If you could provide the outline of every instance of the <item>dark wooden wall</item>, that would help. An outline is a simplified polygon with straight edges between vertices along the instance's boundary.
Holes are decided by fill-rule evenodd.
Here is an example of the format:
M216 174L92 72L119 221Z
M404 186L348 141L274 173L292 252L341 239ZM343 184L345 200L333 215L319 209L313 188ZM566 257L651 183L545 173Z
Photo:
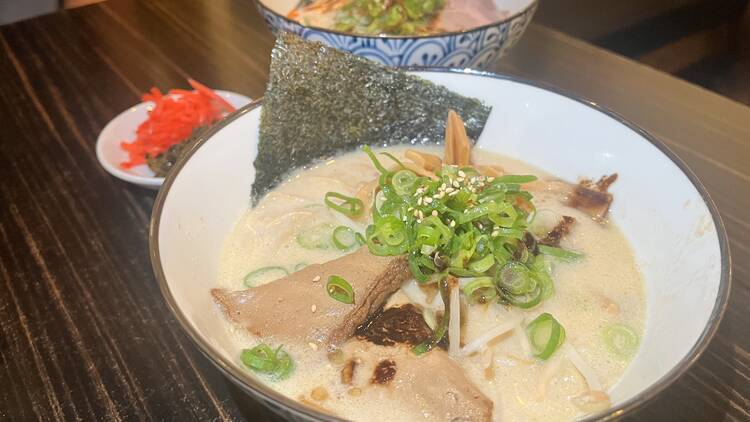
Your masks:
M677 76L744 103L750 104L750 8L747 0L633 0L627 1L605 0L541 0L536 20L545 25Z

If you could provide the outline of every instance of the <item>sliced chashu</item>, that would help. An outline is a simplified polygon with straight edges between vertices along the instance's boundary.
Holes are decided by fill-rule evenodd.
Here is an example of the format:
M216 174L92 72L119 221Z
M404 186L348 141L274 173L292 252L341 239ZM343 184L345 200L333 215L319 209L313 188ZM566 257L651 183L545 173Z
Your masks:
M281 342L312 343L329 348L333 348L352 336L356 328L383 305L388 296L397 290L404 281L411 277L405 256L391 256L381 257L370 254L366 246L357 251L327 263L310 265L290 275L264 285L241 291L230 291L222 289L213 289L211 293L229 320L248 330L251 334ZM354 292L354 304L346 304L330 298L326 290L326 284L329 277L334 275L341 277L351 284Z
M343 346L346 362L342 369L342 382L347 382L351 389L356 389L360 400L378 403L391 403L399 401L391 407L398 410L398 416L413 420L450 421L488 421L492 419L493 403L467 378L463 369L441 349L436 349L419 356L413 354L408 346L381 346L359 340L352 340Z

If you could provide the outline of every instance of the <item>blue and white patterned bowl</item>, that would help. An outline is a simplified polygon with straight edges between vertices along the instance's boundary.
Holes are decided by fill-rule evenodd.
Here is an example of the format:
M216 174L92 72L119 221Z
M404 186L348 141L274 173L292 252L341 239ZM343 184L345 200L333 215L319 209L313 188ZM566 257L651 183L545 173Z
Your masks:
M256 0L256 5L272 32L285 31L295 33L306 39L318 41L344 51L350 52L389 66L422 66L439 67L484 68L501 56L520 39L536 11L538 0L495 0L499 7L510 12L504 20L465 31L421 36L372 36L354 35L313 26L306 26L287 18L286 13L294 6L287 0Z

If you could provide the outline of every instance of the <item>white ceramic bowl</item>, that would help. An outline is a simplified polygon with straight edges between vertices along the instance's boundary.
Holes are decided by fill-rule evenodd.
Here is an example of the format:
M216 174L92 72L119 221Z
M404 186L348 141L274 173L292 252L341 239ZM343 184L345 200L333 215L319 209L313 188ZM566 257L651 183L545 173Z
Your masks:
M618 384L610 391L613 407L596 418L615 418L645 402L672 382L697 359L716 330L726 304L730 283L730 263L726 234L717 210L702 185L684 164L660 142L614 114L585 101L575 99L523 82L486 73L435 70L416 73L462 94L479 98L494 107L477 145L526 162L571 181L616 172L621 176L612 188L615 200L610 213L631 243L645 278L647 301L646 327L640 350ZM166 301L182 325L203 352L238 385L251 394L290 414L327 420L331 418L310 410L262 385L241 368L238 358L229 351L229 341L218 312L214 312L208 290L214 286L220 249L228 233L249 204L249 194L254 175L253 162L257 149L260 102L255 102L211 132L169 176L155 203L150 234L152 263Z
M165 177L156 177L152 170L145 164L136 166L127 170L120 167L121 163L127 161L128 155L126 151L121 148L121 142L125 141L130 142L135 138L137 127L147 119L149 110L155 106L152 102L142 102L127 109L111 120L101 131L96 144L97 159L108 173L122 180L148 188L157 189L162 185ZM216 93L226 100L233 106L238 109L251 102L249 97L228 91L215 90Z
M318 41L341 50L366 57L379 63L389 66L423 66L485 68L509 49L519 40L531 21L537 7L538 0L493 0L498 8L508 12L507 17L496 22L458 32L442 33L420 36L379 35L375 36L354 35L320 27L303 25L286 17L299 0L255 0L259 11L269 27L273 32L284 31L295 33L305 39Z

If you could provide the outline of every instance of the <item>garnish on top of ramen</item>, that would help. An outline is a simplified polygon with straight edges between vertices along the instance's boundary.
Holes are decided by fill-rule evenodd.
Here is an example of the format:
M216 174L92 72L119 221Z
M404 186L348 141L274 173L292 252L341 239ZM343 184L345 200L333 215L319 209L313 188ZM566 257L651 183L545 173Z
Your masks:
M413 163L405 164L389 153L382 155L395 163L391 168L387 168L366 145L364 149L381 175L372 191L366 194L372 197L369 205L373 223L368 225L364 236L370 253L381 256L406 254L412 278L421 283L437 283L444 304L448 305L451 291L462 292L470 303L485 303L492 300L525 309L533 308L552 295L554 290L547 257L568 260L581 259L581 254L552 246L538 244L538 240L528 229L536 213L532 194L521 187L538 179L532 175L498 174L497 170L485 169L487 176L470 164L471 146L460 117L450 110L446 131L444 160L414 151L410 154L422 163L430 162L429 169ZM366 208L362 200L335 192L325 194L325 203L333 210L352 218L360 217ZM564 330L558 324L545 331L544 352L536 355L547 360L564 340ZM439 343L447 333L450 317L458 318L456 309L452 314L447 312L432 339L415 347L415 353L424 353ZM452 289L448 277L463 277L466 281L463 289ZM536 329L530 332L533 340L543 338ZM330 197L339 198L340 204L330 201Z
M235 111L234 107L212 90L192 79L187 80L194 90L172 89L164 96L156 86L142 95L142 101L149 101L155 104L148 114L148 118L137 127L135 139L131 142L122 141L121 146L129 155L128 161L121 163L122 168L129 169L137 165L147 164L157 176L164 176L180 156L192 139L229 113Z
M445 130L445 117L450 109L456 110L466 120L466 130L470 139L477 139L481 133L491 109L476 99L459 95L441 86L399 70L385 67L365 58L342 52L319 43L306 41L293 34L283 33L278 35L272 56L268 87L264 97L259 134L258 153L254 162L256 176L251 190L254 203L264 194L279 183L287 173L343 151L353 149L365 144L384 146L402 144L421 145L439 143Z
M493 0L404 0L400 1L382 0L303 0L287 14L288 18L298 21L306 25L318 26L348 33L371 35L385 34L400 35L421 35L466 30L499 21L507 16L507 12L498 9Z

